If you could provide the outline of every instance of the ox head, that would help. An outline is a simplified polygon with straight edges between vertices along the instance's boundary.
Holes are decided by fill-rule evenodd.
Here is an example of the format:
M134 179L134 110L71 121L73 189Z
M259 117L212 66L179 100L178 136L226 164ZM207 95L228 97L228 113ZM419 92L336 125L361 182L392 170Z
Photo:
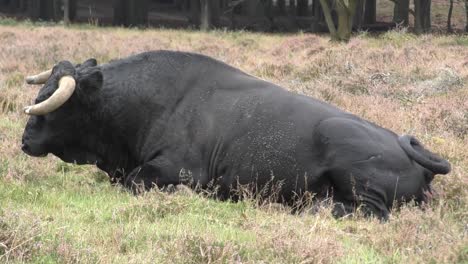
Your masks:
M79 140L86 131L86 125L93 95L102 85L103 81L103 77L99 68L95 67L97 63L95 59L90 59L83 63L75 66L66 60L59 63L50 70L36 75L27 77L25 81L29 84L38 84L43 85L33 105L28 106L24 108L24 112L30 116L25 129L22 139L22 150L29 155L37 157L45 156L50 152L66 161L75 161L80 163L80 159L87 160L96 159L90 156ZM70 151L74 151L74 157L67 157ZM82 153L81 157L76 158L76 153Z

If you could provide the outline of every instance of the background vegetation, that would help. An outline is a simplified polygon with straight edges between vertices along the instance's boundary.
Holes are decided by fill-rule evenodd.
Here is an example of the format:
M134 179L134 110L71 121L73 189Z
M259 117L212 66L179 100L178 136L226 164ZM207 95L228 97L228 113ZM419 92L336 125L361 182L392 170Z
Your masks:
M97 28L89 26L67 28L1 20L0 31L0 262L59 263L357 263L468 263L468 257L468 88L468 36L447 36L429 35L417 36L394 30L378 36L370 36L366 33L357 34L348 44L330 43L328 37L301 33L280 35L217 31L204 33L180 30L142 30ZM282 206L249 200L237 203L215 201L181 188L172 195L155 191L136 197L108 183L107 176L92 166L77 166L64 163L52 156L40 159L27 156L20 151L21 136L27 118L20 110L35 98L39 87L27 86L24 82L25 75L48 69L61 60L70 60L77 63L94 56L100 63L155 48L198 52L214 57L255 75L283 86L292 91L321 99L397 132L414 134L431 149L448 159L453 164L453 173L435 178L435 187L439 195L424 211L409 206L392 213L390 222L385 223L361 218L333 219L326 204L318 213L291 214Z
M88 22L98 25L113 25L133 27L161 26L168 27L200 28L206 30L211 28L237 30L242 29L271 32L292 32L300 30L311 32L324 32L329 31L335 40L348 40L351 30L387 31L398 26L406 27L410 25L416 34L442 30L450 32L468 30L468 0L0 0L0 14L40 21Z

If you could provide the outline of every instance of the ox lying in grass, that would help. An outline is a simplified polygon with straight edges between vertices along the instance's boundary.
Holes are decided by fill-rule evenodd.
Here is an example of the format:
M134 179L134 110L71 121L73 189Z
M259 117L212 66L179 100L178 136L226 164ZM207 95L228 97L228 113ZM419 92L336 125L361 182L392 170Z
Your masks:
M215 189L220 199L237 198L234 191L240 185L250 184L267 195L275 189L280 202L292 203L306 192L314 193L317 198L332 197L335 204L334 212L338 217L350 213L359 206L366 215L373 215L386 220L392 207L411 200L422 203L431 197L430 184L435 174L447 174L450 170L450 163L425 149L418 140L408 135L399 136L392 132L321 101L289 92L278 86L259 79L211 58L191 53L159 51L145 53L99 66L94 58L75 66L67 61L60 62L52 70L26 78L29 84L44 84L34 104L25 108L25 113L31 115L23 135L22 150L32 156L44 156L51 153L65 161L81 164L95 164L109 175L111 179L133 190L148 189L155 185L162 187L173 184L183 184ZM280 186L279 191L271 186Z

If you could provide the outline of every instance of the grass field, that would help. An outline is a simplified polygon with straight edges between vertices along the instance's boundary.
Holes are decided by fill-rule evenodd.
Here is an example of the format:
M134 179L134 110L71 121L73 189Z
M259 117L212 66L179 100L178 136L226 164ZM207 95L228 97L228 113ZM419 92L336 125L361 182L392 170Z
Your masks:
M206 33L176 30L141 30L82 27L39 26L30 24L0 25L0 262L59 263L468 263L468 36L447 36L428 35L417 37L404 32L392 31L379 36L357 35L347 44L329 43L327 36L303 34L275 35L217 31ZM106 175L91 166L77 166L64 163L52 156L40 159L27 156L20 151L21 136L27 117L21 113L22 107L34 99L39 88L24 84L24 76L48 69L61 60L70 60L77 63L94 56L100 63L153 49L167 49L199 52L217 58L250 73L283 86L292 91L321 99L397 132L414 134L430 148L449 160L454 168L451 174L435 178L434 186L439 195L424 211L410 206L392 214L389 222L357 218L334 219L326 206L316 214L290 214L286 208L273 204L262 204L249 200L237 203L215 201L182 189L173 194L154 191L137 197L109 184Z

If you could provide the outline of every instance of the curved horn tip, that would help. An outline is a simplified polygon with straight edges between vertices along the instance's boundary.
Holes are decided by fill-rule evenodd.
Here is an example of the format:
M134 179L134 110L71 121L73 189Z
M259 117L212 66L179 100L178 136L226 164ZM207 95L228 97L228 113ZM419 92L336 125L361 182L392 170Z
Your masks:
M26 79L26 83L29 84L35 84L35 77L33 76L27 76Z
M27 76L26 79L26 83L29 84L44 84L52 74L52 70L48 70L35 75Z
M28 107L24 107L23 110L24 113L30 115L31 106L26 106Z

